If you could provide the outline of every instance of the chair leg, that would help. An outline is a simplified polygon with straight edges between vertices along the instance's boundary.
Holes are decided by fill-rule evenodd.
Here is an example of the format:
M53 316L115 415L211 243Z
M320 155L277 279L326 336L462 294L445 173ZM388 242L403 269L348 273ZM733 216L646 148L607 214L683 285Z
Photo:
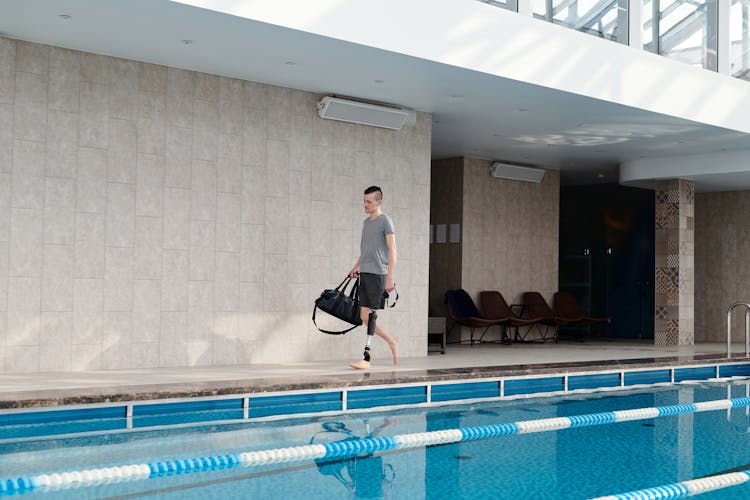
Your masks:
M526 338L530 329L531 328L527 329L525 334L521 332L521 327L517 326L515 332L515 336L514 340L520 342L524 342Z
M485 328L478 340L478 343L481 343L482 341L482 340L488 331L489 329L492 325L490 325Z
M540 340L541 340L541 343L546 343L548 339L549 329L550 329L550 325L544 325L543 332L543 334Z
M545 325L544 329L544 333L541 340L542 340L542 343L546 343L548 339L549 329L552 327L549 325Z
M499 327L501 331L501 343L505 345L512 345L512 342L507 330L511 328L504 325L499 325Z
M541 334L541 330L540 330L537 324L531 324L526 328L525 333L522 332L520 326L516 327L515 341L520 342L528 342L527 338L532 329L532 328L536 328Z
M543 344L544 342L545 344L547 340L551 340L555 343L559 343L558 336L558 328L560 328L556 325L546 325L545 328L545 333L542 339ZM549 331L550 327L552 330L552 334L548 339L547 335Z
M521 339L522 342L540 342L544 343L546 338L548 326L537 323L530 325L526 332ZM539 339L532 339L527 341L526 339L532 330L533 329L537 331L539 335Z
M545 343L549 340L557 341L557 325L542 324L536 323L538 324L533 325L536 329L539 334L539 338L532 341L538 342ZM549 336L550 328L552 329L552 336Z

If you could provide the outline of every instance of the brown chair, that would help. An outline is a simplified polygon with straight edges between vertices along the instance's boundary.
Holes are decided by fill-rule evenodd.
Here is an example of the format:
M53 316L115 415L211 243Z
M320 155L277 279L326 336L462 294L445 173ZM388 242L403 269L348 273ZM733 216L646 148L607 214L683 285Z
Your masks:
M501 324L499 321L483 317L477 308L474 302L465 290L459 289L457 290L448 290L445 294L445 301L447 305L448 316L453 320L454 324L465 326L470 329L470 338L469 343L480 342L487 332L490 327ZM474 333L477 328L484 328L484 330L478 339L474 340Z
M556 292L553 301L557 315L569 325L584 326L591 326L610 323L612 317L593 317L587 314L583 309L574 295L569 292Z
M523 295L524 316L541 318L538 323L548 328L538 329L542 336L541 340L545 342L548 340L558 341L558 327L571 323L555 314L541 294L537 292L524 292ZM548 337L549 329L552 329L552 336Z
M502 343L511 343L511 338L507 335L506 328L515 328L515 334L513 340L519 341L523 340L525 336L519 336L519 327L530 326L537 323L542 319L533 317L525 318L517 316L508 305L501 293L497 291L482 291L480 294L480 300L484 314L487 319L493 319L501 322L502 332Z

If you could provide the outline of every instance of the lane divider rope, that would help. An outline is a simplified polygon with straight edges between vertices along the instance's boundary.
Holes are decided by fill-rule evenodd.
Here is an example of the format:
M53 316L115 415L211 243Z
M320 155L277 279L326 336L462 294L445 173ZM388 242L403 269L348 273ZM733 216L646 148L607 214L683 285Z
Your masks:
M511 423L507 423L380 437L352 439L322 444L312 444L273 449L177 460L90 469L78 471L37 475L12 479L0 479L0 495L28 493L35 490L72 488L103 483L141 480L159 477L239 467L252 467L273 464L313 460L341 459L366 454L506 436L657 418L676 415L735 408L750 407L750 397L695 403L605 412L566 417L557 417Z
M679 499L742 484L750 480L750 470L744 470L744 471L721 474L655 487L618 494L610 495L596 498L592 500L666 500Z

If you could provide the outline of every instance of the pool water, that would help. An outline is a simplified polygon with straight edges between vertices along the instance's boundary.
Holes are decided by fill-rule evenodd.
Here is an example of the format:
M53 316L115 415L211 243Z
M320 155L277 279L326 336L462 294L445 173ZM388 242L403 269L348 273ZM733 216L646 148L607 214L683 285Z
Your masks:
M750 469L750 415L746 407L538 433L524 434L407 450L335 461L304 462L249 468L235 468L54 491L35 491L24 497L67 498L272 498L341 499L359 498L426 499L530 498L578 499L636 490L736 470ZM213 423L155 430L107 431L107 416L90 425L90 432L53 438L33 437L45 423L29 422L7 427L0 438L0 478L198 457L374 436L384 436L638 408L744 397L749 393L748 382L735 380L622 391L512 400L267 422ZM704 499L750 498L750 484L745 484L699 496Z

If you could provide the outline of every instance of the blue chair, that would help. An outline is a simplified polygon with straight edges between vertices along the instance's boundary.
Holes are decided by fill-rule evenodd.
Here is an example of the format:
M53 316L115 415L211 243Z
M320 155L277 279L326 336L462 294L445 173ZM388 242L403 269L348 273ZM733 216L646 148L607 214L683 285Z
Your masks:
M503 324L502 322L494 319L488 319L482 316L472 299L466 291L462 289L456 290L448 290L445 294L445 302L447 305L448 315L455 323L470 328L470 336L469 343L481 342L490 327ZM479 338L475 340L474 337L475 330L479 328L484 328L484 330Z

